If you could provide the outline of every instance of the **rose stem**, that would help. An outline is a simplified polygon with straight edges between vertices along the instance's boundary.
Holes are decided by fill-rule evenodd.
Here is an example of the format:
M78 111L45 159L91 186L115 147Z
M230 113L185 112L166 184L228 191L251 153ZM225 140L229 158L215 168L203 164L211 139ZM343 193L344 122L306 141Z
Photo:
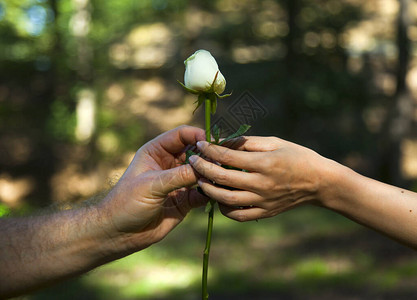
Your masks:
M212 205L209 212L208 221L208 225L206 239L206 244L204 252L203 261L202 287L202 299L207 300L208 298L207 280L208 270L208 266L210 249L212 232L213 225L214 205ZM210 99L205 99L205 123L206 141L211 142L210 122L211 112L211 103Z

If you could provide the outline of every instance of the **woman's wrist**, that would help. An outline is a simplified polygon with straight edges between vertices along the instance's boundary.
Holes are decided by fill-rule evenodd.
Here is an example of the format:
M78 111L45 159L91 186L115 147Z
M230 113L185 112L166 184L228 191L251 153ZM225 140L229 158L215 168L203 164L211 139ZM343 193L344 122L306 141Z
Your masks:
M351 169L338 163L335 161L328 159L324 159L327 161L321 165L320 172L321 173L320 180L319 191L317 197L317 201L319 205L324 207L330 209L338 211L342 210L344 200L351 189L348 185L351 185L355 179L359 174L355 172Z

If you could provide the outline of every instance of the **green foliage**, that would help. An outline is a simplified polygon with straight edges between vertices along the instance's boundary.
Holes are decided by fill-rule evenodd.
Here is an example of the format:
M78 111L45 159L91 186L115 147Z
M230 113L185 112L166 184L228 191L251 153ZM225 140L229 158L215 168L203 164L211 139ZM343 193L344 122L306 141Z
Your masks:
M0 218L9 214L10 212L10 211L9 207L4 204L0 203Z
M64 101L56 100L52 104L49 118L47 122L47 131L51 134L54 139L61 141L72 141L74 138L74 133L76 121L76 117L75 113Z
M220 129L216 123L213 127L212 132L212 134L214 138L214 142L215 144L219 144L220 136Z
M221 145L233 139L241 136L245 134L251 127L251 126L246 124L242 124L237 131L224 139L218 144Z

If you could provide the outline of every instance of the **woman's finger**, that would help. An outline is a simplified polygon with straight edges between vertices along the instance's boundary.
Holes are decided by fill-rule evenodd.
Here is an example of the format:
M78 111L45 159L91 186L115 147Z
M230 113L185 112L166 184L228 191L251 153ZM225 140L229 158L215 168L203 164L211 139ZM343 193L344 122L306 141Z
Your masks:
M238 168L252 171L256 171L258 169L260 161L262 158L262 154L257 152L248 152L229 149L229 148L213 144L203 141L199 141L197 144L197 148L207 157L222 164Z
M189 158L190 163L195 170L202 176L218 184L219 184L236 188L243 190L247 190L252 191L256 187L255 182L259 180L259 174L255 173L250 173L237 170L226 169L220 166L210 162L200 157L194 155Z
M241 208L232 207L219 203L219 208L222 214L229 218L230 218L237 221L242 222L250 221L260 219L265 217L266 210L262 208L257 207Z
M206 179L200 178L198 183L201 188L207 196L223 204L230 206L257 206L262 201L262 197L254 193L249 191L235 190L229 190L225 188L219 187L213 184Z
M285 143L287 142L275 137L270 137L248 136L242 136L237 138L227 141L222 145L225 147L236 150L252 152L260 152L273 151L277 149Z

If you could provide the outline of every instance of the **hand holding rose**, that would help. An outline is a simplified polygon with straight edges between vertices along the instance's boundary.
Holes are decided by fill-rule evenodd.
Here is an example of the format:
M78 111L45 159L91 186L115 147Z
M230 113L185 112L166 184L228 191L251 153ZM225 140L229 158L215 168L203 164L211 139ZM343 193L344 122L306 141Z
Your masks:
M338 212L360 223L383 233L390 237L417 249L417 197L416 193L385 184L363 176L336 162L323 157L310 149L273 137L245 137L236 140L229 148L201 142L196 144L204 156L219 163L247 170L248 172L225 169L217 164L196 156L190 158L191 165L203 176L198 183L206 194L219 202L220 209L224 215L239 221L247 221L274 216L302 204L315 204ZM232 190L218 186L218 184L238 189Z
M194 155L189 159L193 166L204 178L198 181L205 194L219 202L220 209L224 215L239 221L246 221L274 216L282 212L302 204L315 201L320 190L320 174L325 170L324 166L331 162L311 150L273 137L247 137L239 139L235 146L235 150L203 142L197 144L201 152L208 158L220 163L249 171L243 172L236 170L225 169L216 164ZM216 184L233 187L236 191L221 187Z

